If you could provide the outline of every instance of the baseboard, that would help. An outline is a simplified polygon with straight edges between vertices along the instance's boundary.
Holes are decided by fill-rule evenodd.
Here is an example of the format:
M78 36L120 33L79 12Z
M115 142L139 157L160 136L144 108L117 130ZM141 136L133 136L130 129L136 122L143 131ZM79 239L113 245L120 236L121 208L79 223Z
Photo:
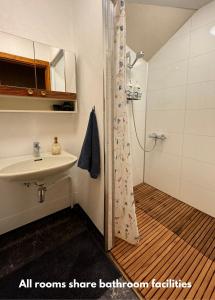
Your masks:
M68 200L68 197L63 197L65 198L58 199L54 201L49 201L42 203L29 209L23 211L17 214L1 219L0 220L0 235L32 222L47 216L70 206L70 204Z

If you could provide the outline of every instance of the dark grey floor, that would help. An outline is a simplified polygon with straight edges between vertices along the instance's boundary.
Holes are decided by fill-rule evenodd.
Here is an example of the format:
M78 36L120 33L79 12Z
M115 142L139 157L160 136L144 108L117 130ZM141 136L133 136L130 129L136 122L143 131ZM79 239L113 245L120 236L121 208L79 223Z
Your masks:
M103 242L103 238L78 205L72 210L69 208L8 233L0 236L0 299L102 299L137 299L130 289L113 289L99 288L97 284L97 288L68 288L68 283L75 279L79 282L88 282L92 281L97 283L100 279L107 283L122 277L104 251ZM18 287L22 279L32 279L33 283L38 282L66 282L66 288L20 288Z
M113 289L109 289L98 299L105 300L111 299L118 300L122 300L126 299L133 300L137 300L138 298L134 292L129 288L111 288ZM118 279L120 280L118 281L122 282L126 282L124 278L122 277Z

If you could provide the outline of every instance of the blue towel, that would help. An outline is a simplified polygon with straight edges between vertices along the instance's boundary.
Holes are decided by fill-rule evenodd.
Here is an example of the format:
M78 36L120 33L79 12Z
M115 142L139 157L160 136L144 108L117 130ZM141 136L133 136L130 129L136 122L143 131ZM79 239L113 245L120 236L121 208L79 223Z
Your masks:
M90 114L87 130L82 148L78 163L78 167L88 170L92 178L96 178L99 176L100 172L100 151L99 138L97 122L95 111L95 109L93 109Z

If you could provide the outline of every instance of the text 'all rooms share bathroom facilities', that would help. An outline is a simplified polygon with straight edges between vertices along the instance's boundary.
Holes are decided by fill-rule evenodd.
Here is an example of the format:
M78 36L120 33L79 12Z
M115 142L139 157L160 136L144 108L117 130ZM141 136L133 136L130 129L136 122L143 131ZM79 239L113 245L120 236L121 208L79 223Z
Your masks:
M124 287L133 288L150 288L148 287L157 288L188 288L188 289L192 287L192 283L190 282L184 282L180 280L167 279L166 281L162 282L160 282L155 279L153 279L149 282L121 282L121 281L117 279L113 281L109 282L105 282L101 279L100 278L98 282L78 282L75 278L73 281L69 282L48 282L40 281L42 282L36 281L34 283L32 279L22 279L19 283L18 287L21 289L22 288L27 289L31 288L46 289L57 288L61 289L68 288L74 289L75 288L82 288L80 289L89 288L98 288L96 287L105 288L126 288Z

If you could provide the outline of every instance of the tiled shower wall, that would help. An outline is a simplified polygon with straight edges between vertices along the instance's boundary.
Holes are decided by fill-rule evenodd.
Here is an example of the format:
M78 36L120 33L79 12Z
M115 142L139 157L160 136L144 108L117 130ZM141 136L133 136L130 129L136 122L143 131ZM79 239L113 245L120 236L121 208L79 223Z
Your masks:
M159 144L153 152L146 154L145 161L145 181L163 191L215 217L215 36L211 35L210 30L215 24L215 0L196 12L186 23L161 49L149 62L149 71L147 105L146 145L149 149L152 144L147 136L152 132L159 132L167 135L167 140Z

